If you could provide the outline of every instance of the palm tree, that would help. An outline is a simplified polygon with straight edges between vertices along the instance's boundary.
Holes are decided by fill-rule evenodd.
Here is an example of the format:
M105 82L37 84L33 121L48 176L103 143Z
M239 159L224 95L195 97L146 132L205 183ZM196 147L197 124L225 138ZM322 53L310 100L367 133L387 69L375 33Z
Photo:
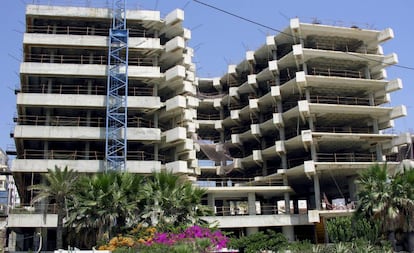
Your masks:
M68 224L75 229L76 234L84 234L83 240L88 248L95 245L97 240L105 240L120 232L128 225L136 224L140 205L140 189L142 185L142 177L136 174L110 172L112 173L99 174L83 177L79 180L78 189L75 200L71 209L71 215Z
M389 176L386 163L382 166L378 165L371 166L368 170L361 173L358 182L359 185L357 214L361 214L369 218L372 217L380 221L383 234L388 233L389 239L395 247L395 229L402 229L408 232L413 231L413 225L412 218L414 214L414 170L404 170Z
M28 190L33 190L39 193L33 198L31 202L34 203L44 200L48 201L48 203L54 201L56 205L57 211L57 218L56 241L56 248L61 249L63 245L63 220L65 215L65 211L67 211L67 202L69 198L72 198L75 187L74 186L77 179L77 173L70 169L66 166L62 171L60 167L56 166L54 170L48 169L48 173L44 175L45 183L43 184L39 184L28 187Z
M403 170L396 173L393 180L395 185L396 193L395 200L401 213L401 218L400 218L402 230L408 234L408 252L414 252L414 224L413 220L414 214L414 171L411 167L411 169L404 168Z
M153 173L151 177L149 177L144 185L144 192L145 206L141 216L149 225L156 226L161 229L164 230L181 225L193 224L202 222L200 216L211 214L211 210L205 206L201 205L202 196L207 192L205 190L194 186L191 182L183 180L178 176L174 175L170 172L161 172L159 173Z

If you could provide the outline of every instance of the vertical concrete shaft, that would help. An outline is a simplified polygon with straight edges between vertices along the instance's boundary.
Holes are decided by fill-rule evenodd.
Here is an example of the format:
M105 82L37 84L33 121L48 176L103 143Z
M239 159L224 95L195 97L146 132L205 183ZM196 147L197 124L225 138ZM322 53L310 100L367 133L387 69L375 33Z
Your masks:
M254 192L249 192L248 195L248 214L251 215L256 215L256 196Z
M247 227L246 230L246 235L248 236L259 232L259 231L258 227Z
M282 228L282 232L287 239L291 242L295 241L294 231L294 227L292 226L283 226Z
M320 188L319 177L317 173L315 173L313 177L314 179L314 184L315 200L316 210L320 210L321 208L321 197Z
M284 198L286 209L286 214L290 214L290 197L289 193L285 192L284 194ZM288 169L288 165L287 156L284 152L282 155L281 153L281 163L282 169L286 170ZM281 141L285 141L286 140L285 131L284 127L280 127L279 130L280 139ZM283 113L283 109L282 102L281 100L277 100L276 104L277 110L277 112L282 113ZM285 186L289 186L288 178L285 174L283 177L283 185ZM278 74L276 77L275 75L275 84L280 87L280 78ZM278 51L274 50L272 52L274 61L275 60L277 60L277 52Z

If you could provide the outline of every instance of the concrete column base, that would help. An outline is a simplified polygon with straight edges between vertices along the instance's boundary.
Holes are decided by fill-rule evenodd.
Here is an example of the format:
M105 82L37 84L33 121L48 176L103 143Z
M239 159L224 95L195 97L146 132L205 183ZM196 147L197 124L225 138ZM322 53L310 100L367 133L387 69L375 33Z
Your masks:
M247 237L248 236L252 234L258 233L259 230L258 227L247 227L246 230Z
M287 238L289 242L291 242L295 241L294 231L294 227L292 226L283 226L282 229L282 231L285 237Z

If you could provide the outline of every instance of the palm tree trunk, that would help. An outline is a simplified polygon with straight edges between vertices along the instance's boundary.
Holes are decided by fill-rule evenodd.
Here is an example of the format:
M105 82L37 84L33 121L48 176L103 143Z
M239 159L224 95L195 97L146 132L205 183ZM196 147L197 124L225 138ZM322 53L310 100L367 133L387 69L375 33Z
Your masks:
M57 204L57 219L56 238L56 248L59 249L63 249L63 219L65 214L64 212L63 205L59 203L60 204Z

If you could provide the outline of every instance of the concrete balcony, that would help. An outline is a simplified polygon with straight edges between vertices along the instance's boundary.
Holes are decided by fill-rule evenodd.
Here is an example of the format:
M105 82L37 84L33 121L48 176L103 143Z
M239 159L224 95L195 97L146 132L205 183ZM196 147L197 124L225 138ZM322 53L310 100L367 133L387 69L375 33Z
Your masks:
M66 166L71 169L78 172L91 173L103 172L105 169L105 162L102 160L73 160L77 158L73 152L72 155L72 159L46 159L16 159L12 161L11 171L16 173L19 172L33 172L46 173L48 168L54 169L56 165L62 168ZM151 174L152 172L161 170L161 161L127 161L127 171L133 173Z
M75 139L80 140L105 140L105 128L92 127L70 126L47 126L17 125L14 129L14 138L19 139L30 139L67 140L71 140ZM161 130L157 128L128 128L127 132L127 136L128 140L135 141L160 141L161 137Z
M30 211L26 212L28 213L10 213L8 217L8 220L7 227L12 228L36 228L41 227L52 228L56 228L57 226L57 214L48 214L44 215L43 213L30 213Z
M194 174L195 172L195 170L188 167L187 162L188 161L182 161L178 160L180 161L169 162L171 163L166 163L165 166L166 170L171 172L174 174Z
M25 62L20 64L20 71L21 75L49 75L53 76L57 75L66 76L90 76L107 77L107 67L105 63L101 65L95 64L77 64L55 63L26 62ZM128 66L128 74L129 78L137 79L142 78L161 78L160 67L142 66ZM120 72L123 72L121 68Z
M309 221L307 214L294 214L290 215L284 214L278 214L276 215L254 215L220 216L207 216L202 218L210 223L213 222L217 222L219 228L232 228L255 227L261 227L284 226L309 225L314 224Z
M107 50L108 44L108 36L84 35L73 35L68 31L69 34L53 34L31 33L25 33L23 37L23 44L26 45L37 45L35 46L44 45L50 46L52 45L64 47L77 47L81 46L88 47L102 48L102 50ZM129 48L132 49L158 50L162 50L159 38L145 38L129 37Z
M64 6L35 5L28 5L26 9L26 15L29 16L48 16L46 17L54 16L70 18L91 18L108 19L108 20L112 18L112 10L107 8L74 7ZM126 16L127 20L136 20L143 21L146 23L161 23L159 11L141 10L126 10Z
M67 94L51 94L29 93L18 93L17 96L17 106L27 106L58 107L70 107L93 108L106 108L106 96L100 95L89 95ZM160 97L146 96L128 96L128 108L136 109L149 110L155 110L160 108L162 104L160 101Z

